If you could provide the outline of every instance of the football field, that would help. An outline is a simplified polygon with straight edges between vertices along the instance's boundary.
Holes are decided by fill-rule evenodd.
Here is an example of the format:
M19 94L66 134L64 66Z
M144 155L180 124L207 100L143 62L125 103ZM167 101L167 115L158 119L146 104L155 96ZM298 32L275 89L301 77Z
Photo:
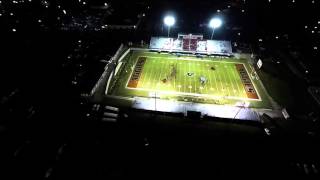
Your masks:
M163 57L151 56L138 56L134 65L130 67L132 71L128 79L127 78L126 88L133 90L146 91L150 94L155 93L178 95L183 95L208 98L223 98L230 99L253 100L260 100L259 94L256 90L248 72L244 64L236 62L228 61L225 59L221 59L217 61L213 61L205 58L168 56Z

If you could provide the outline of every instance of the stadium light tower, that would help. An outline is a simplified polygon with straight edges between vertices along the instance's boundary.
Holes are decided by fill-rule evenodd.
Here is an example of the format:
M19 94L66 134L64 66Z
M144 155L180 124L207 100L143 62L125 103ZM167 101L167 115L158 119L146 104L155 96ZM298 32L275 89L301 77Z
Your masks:
M168 25L168 38L170 34L170 27L174 25L175 23L175 18L172 16L166 16L164 19L164 23L167 27Z
M212 19L211 19L209 23L209 27L212 28L212 32L211 39L212 40L215 29L220 27L222 24L222 20L218 18L214 18Z

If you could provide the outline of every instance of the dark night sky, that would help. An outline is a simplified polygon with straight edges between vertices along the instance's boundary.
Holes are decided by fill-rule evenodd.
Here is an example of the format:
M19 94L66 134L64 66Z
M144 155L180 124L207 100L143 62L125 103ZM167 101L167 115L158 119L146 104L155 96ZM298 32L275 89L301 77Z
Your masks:
M320 74L318 66L320 47L320 0L314 0L78 0L0 0L0 166L6 168L0 170L0 179L8 175L13 179L42 179L48 172L51 179L63 179L70 178L104 179L115 177L156 177L174 174L180 177L202 176L221 177L248 175L258 178L272 176L274 180L281 174L287 177L302 175L313 177L310 172L317 168L319 173L319 107L312 104L307 88L311 86L320 86ZM280 128L283 134L281 138L266 138L262 125L248 124L236 124L232 121L203 122L185 121L186 118L167 117L165 113L159 115L158 120L152 113L146 114L132 111L141 117L142 122L122 122L114 126L103 124L94 115L92 103L84 100L80 96L90 91L104 70L105 63L121 44L129 41L140 44L141 40L149 41L151 36L166 36L167 30L163 25L163 17L170 12L177 17L177 23L172 29L173 37L180 33L199 33L209 38L211 30L206 26L212 16L220 16L224 21L223 26L216 31L214 38L230 41L246 45L265 61L266 72L290 85L279 87L283 96L292 95L290 111L294 121L280 121L294 130L290 133ZM127 24L138 24L137 29L111 30L101 26L119 23ZM291 73L289 66L294 66L303 78L298 78ZM162 118L169 122L162 123Z

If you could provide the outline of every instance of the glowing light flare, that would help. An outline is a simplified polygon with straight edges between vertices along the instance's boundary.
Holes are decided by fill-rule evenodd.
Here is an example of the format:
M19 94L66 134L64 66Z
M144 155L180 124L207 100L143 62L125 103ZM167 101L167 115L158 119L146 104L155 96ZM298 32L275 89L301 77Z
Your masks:
M164 19L164 24L168 26L173 26L175 23L175 18L172 16L166 16Z
M214 18L212 19L211 19L209 23L209 27L213 28L216 29L214 28L219 28L222 24L222 20L218 18Z

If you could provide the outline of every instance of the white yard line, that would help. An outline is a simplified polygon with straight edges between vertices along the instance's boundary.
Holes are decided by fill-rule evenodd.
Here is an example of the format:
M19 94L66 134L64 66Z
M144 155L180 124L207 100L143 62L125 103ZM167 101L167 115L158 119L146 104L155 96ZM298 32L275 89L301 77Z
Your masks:
M157 75L157 71L154 71L154 68L153 68L152 69L152 73L151 78L152 76L151 80L152 80L151 84L151 88L154 89L156 89L156 83L157 85L156 81ZM154 67L154 66L155 61L151 60L150 59L150 63L153 65L151 66Z
M152 68L148 68L149 70L148 76L146 76L146 83L144 84L147 88L151 89L150 86L150 81L153 79L151 77L153 73L152 72ZM147 65L150 66L150 64ZM149 61L148 63L150 63Z
M204 67L204 69L207 71L209 82L210 80L210 87L207 88L207 93L211 91L211 89L214 89L213 85L214 86L216 86L216 84L215 80L212 80L215 78L212 78L212 74L214 73L210 72L210 66L207 66L207 64L204 64L205 69Z
M171 78L170 75L171 70L170 67L170 63L163 63L165 64L165 68L166 72L165 75L170 78ZM171 80L169 81L168 82L165 87L166 88L171 87L171 82L172 84Z
M188 83L189 81L188 85L189 84L188 88L190 91L191 94L191 88L189 88L191 85L191 81L189 76L188 78ZM188 72L190 72L190 63L188 63Z
M146 85L146 82L148 82L148 75L150 70L148 69L150 68L146 68L146 65L149 63L147 62L148 60L147 58L146 61L144 65L141 73L141 78L142 76L142 72L145 71L145 73L142 79L140 79L139 78L139 82L141 80L141 84L140 86L138 81L139 88L140 87L144 87L145 89Z
M157 84L160 83L160 85L156 87L158 88L155 89L160 88L161 84L162 68L162 66L159 67L160 70L156 72L159 72L159 75Z
M176 90L176 79L178 71L178 64L175 65L174 63L175 70L176 72L175 73L174 82L173 80L174 84L173 82L174 90Z
M182 64L183 69L182 67L183 71L183 78L184 76L183 81L182 87L183 85L183 92L186 92L186 85L187 87L186 83L187 81L186 77L186 73L185 68L187 67Z
M236 70L232 69L232 67L231 66L232 74L232 75L236 85L237 85L238 91L238 93L241 93L242 95L246 95L244 91L244 88L240 88L238 83L237 82L237 77L235 73L235 71L238 71L235 69ZM235 68L235 64L234 67L233 68ZM241 82L241 79L240 80Z
M221 87L220 91L224 92L224 87L222 81L222 77L220 73L220 70L222 69L218 69L222 67L220 66L218 66L215 71L216 73L217 71L217 77L218 75L217 79L219 79Z
M216 70L211 71L213 72L211 73L209 73L212 80L211 74L213 75L214 79L215 83L214 81L215 85L215 91L218 92L219 90L218 83L219 85L216 75L216 72L217 74ZM213 67L216 69L215 63L213 63ZM210 65L209 66L210 68Z
M197 80L196 76L199 75L196 70L195 73L193 77L194 81L194 86L195 84L194 89L195 94L197 91ZM195 66L194 70L198 69L197 68L197 65L194 63L193 62L193 66Z
M200 68L201 75L205 75L204 74L208 76L204 78L207 78L207 81L204 86L200 86L202 85L199 86L204 88L205 89L201 90L201 92L204 91L207 93L205 94L209 94L210 90L214 88L212 86L214 83L213 78L211 77L210 66L207 66L207 63L201 63L199 68Z
M226 77L226 74L229 74L227 73L225 73L226 68L224 64L222 68L224 69L222 72L224 79L226 83L226 88L225 86L226 90L227 88L228 96L231 96L230 89L229 91L230 81L229 83Z
M226 73L227 75L232 88L232 94L233 96L236 95L234 91L235 89L231 78L230 77L229 73ZM229 66L226 67L226 68L228 72L230 71ZM231 95L231 94L230 93L230 95Z
M208 74L209 78L208 76L209 82L207 83L206 84L205 86L206 92L208 95L210 91L209 91L211 89L214 82L213 83L212 79L210 75L210 71L209 68L206 67L206 64L202 64L205 66L203 68L201 65L201 69L205 70L203 71L209 71L205 74ZM208 85L210 85L209 90L208 90Z

